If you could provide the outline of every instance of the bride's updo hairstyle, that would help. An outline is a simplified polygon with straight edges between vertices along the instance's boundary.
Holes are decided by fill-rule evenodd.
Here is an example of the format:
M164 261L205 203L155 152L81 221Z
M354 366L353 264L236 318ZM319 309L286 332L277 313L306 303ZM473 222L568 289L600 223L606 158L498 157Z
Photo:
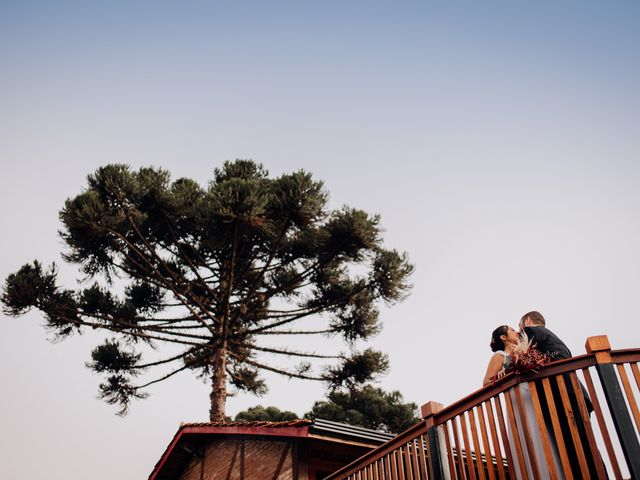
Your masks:
M502 335L507 335L508 329L508 325L504 325L495 329L492 334L490 346L492 352L500 351L505 349L505 342L501 338Z

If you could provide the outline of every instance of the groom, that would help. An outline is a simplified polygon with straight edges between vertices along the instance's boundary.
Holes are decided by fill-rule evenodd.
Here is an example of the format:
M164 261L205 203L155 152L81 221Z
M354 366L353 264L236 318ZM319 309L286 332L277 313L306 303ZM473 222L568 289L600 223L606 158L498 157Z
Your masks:
M549 355L552 361L560 360L572 357L571 353L565 343L550 330L546 326L546 322L543 316L537 311L532 311L524 314L520 321L520 331L526 333L533 346L542 353ZM550 378L554 402L556 407L564 441L573 472L580 472L578 457L571 434L567 413L563 407L561 395L556 380L552 377ZM577 400L573 390L569 374L563 374L563 377L585 455L591 473L597 476L593 456L589 455L589 445L584 424L580 415ZM547 400L541 387L539 396L544 417L550 416ZM579 382L589 414L594 410L585 387Z
M542 314L536 311L532 311L525 314L520 321L520 332L524 331L532 342L541 353L548 354L553 361L569 358L572 356L570 351L563 341L556 336L553 332L546 328L546 322Z
M547 354L554 361L571 358L572 354L566 344L550 330L546 328L546 322L542 314L536 311L532 311L525 314L520 321L520 331L525 333L537 350L544 354ZM581 382L579 382L584 398L587 409L590 414L594 410L587 392ZM573 392L570 381L565 380L566 386L569 393ZM569 379L568 374L565 378ZM578 411L574 410L577 415Z

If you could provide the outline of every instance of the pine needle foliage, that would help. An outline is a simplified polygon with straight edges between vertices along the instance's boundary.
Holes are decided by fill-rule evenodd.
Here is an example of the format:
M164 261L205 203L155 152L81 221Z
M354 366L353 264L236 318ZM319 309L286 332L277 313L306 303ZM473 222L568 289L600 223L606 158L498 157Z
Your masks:
M320 418L398 434L419 422L418 409L415 403L404 403L402 394L398 391L387 392L372 385L362 385L329 391L326 396L326 400L315 402L311 410L305 414L305 418Z
M300 171L271 178L263 166L249 160L236 160L214 170L213 178L205 188L192 179L182 178L172 181L168 171L156 168L133 169L123 164L106 165L88 177L86 189L66 202L60 213L62 239L67 246L63 259L79 267L85 287L72 290L59 285L55 265L46 268L36 260L6 278L1 297L5 313L17 317L34 308L43 312L47 328L60 340L88 329L100 329L114 336L95 348L88 366L106 377L98 395L125 414L132 398L145 398L145 387L189 369L211 381L211 421L223 421L229 386L260 395L268 390L261 373L271 371L288 377L323 381L336 388L370 380L387 368L387 356L372 350L357 351L354 344L375 335L380 329L378 305L402 300L409 290L408 279L412 271L406 255L383 247L378 215L347 207L329 212L324 183L314 180L309 172ZM301 335L343 338L348 352L298 351L291 347ZM142 341L161 357L145 363L136 349ZM179 347L181 352L162 357L163 343ZM154 370L163 372L144 384L135 380ZM279 359L288 357L302 361L296 368Z
M273 406L263 407L261 404L254 407L250 407L246 410L239 412L234 419L235 421L250 422L254 421L277 422L284 422L298 419L298 415L292 411L281 410L277 407Z

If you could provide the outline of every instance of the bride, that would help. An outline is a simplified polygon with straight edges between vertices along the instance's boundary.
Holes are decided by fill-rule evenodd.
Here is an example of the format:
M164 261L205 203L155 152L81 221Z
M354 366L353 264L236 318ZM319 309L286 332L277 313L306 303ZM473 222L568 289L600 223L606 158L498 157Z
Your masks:
M503 376L511 361L510 355L518 344L520 339L518 334L511 326L503 325L493 331L490 345L491 349L494 353L489 363L483 382L483 386L486 386L495 380Z
M524 381L505 393L505 400L510 400L514 410L519 439L528 476L534 478L531 464L535 458L537 469L541 478L550 478L549 467L546 461L538 424L536 418L528 383ZM505 375L511 363L511 356L521 341L519 334L510 326L503 325L493 330L490 346L494 354L489 362L483 382L483 386L487 386L493 381ZM518 459L515 451L514 434L509 427L509 442L517 478L522 479ZM564 479L561 468L553 468L561 465L555 441L551 435L550 442L555 465L551 466L556 472L557 478ZM524 437L523 418L527 424L534 456L529 454ZM523 415L520 414L515 395L515 388L519 389L524 409Z

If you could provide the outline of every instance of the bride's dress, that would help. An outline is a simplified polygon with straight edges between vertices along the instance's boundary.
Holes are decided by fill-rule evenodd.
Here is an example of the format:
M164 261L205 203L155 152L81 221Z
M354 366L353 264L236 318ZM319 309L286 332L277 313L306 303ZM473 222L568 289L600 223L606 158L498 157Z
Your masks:
M526 470L529 478L535 478L532 466L534 459L541 479L550 479L549 468L554 468L558 479L565 480L558 451L552 429L546 427L554 461L554 465L548 466L536 417L528 382L523 382L514 387L506 393L511 401L517 426L519 443L522 449ZM509 423L509 442L517 478L522 479L518 456L516 450L514 434ZM530 454L524 435L523 418L526 422L527 429L530 435L530 442L534 455ZM521 416L516 396L515 388L519 390L524 411ZM505 368L510 362L510 358L505 352L500 352L505 358L504 362Z

